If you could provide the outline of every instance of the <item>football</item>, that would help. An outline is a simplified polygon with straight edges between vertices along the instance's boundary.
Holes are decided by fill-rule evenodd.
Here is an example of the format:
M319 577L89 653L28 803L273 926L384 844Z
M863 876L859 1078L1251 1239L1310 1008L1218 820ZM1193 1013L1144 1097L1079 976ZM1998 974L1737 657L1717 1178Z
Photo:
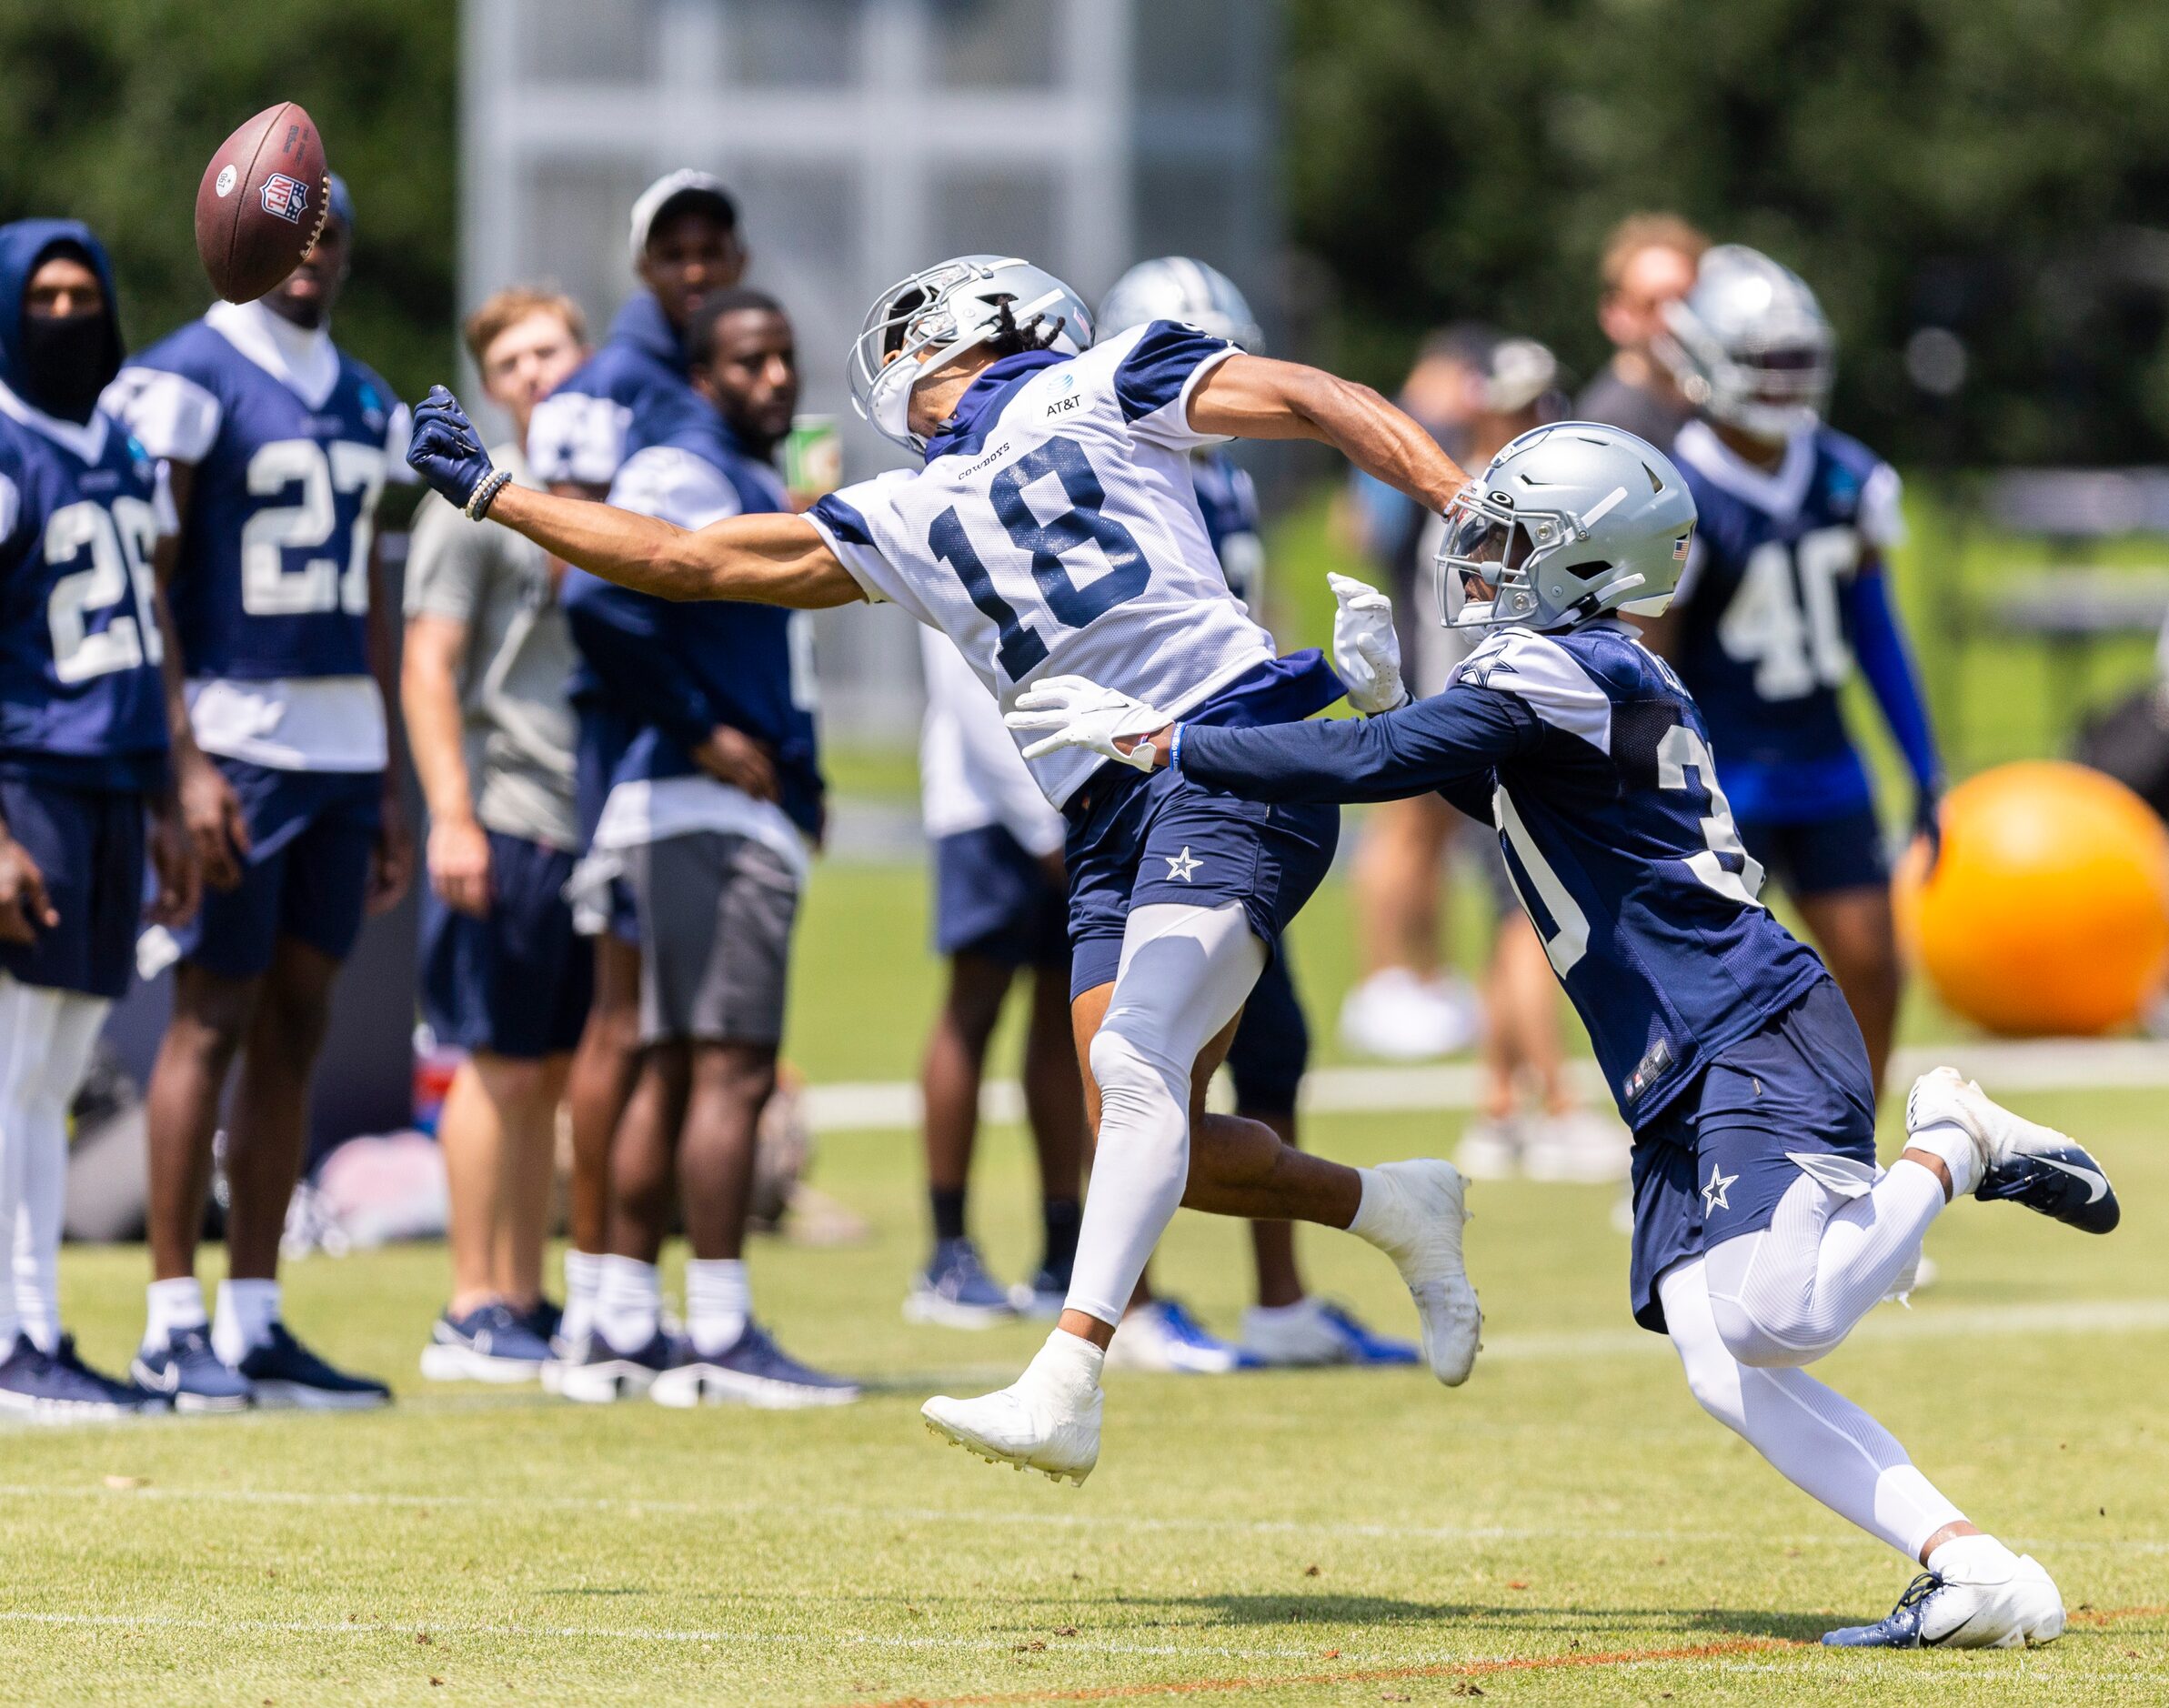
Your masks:
M236 304L254 300L283 282L307 254L326 217L329 189L325 152L316 126L302 107L289 101L263 111L235 130L212 156L203 174L196 206L196 238L201 260L217 295Z

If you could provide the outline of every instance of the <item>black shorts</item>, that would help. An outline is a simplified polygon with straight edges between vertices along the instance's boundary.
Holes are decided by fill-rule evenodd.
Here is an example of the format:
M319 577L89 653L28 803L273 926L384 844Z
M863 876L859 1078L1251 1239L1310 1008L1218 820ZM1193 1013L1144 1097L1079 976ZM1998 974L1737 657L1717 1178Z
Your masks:
M1852 889L1888 887L1890 869L1881 825L1871 805L1838 816L1809 821L1780 823L1764 820L1739 819L1738 829L1746 849L1792 898L1812 897Z

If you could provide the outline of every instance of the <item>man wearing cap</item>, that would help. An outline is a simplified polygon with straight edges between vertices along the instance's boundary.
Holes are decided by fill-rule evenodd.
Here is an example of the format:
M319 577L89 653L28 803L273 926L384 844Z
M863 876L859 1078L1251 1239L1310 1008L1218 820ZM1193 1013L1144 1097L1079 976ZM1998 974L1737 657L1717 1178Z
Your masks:
M747 266L736 203L719 179L706 172L682 168L656 180L636 201L630 216L629 257L642 286L626 303L597 352L534 410L526 440L532 478L555 492L596 498L606 497L626 458L628 437L637 428L646 444L708 428L714 414L690 385L685 330L698 298L736 285ZM606 1246L610 1148L631 1090L640 1051L640 965L638 918L631 898L621 884L613 887L610 914L597 938L594 1005L574 1057L567 1090L574 1140L564 1317L556 1349L576 1356L589 1328ZM614 771L633 732L606 708L599 684L585 668L574 678L573 698L579 711L578 794L583 833L593 834ZM544 1371L545 1382L555 1383L557 1364Z
M386 1402L384 1384L338 1370L298 1342L281 1318L278 1246L303 1152L313 1069L326 1031L332 985L367 915L392 907L407 885L411 853L398 803L392 641L375 584L374 511L387 478L405 479L408 414L379 377L332 344L327 319L347 274L354 220L345 185L333 177L326 221L307 259L274 292L249 305L221 303L127 364L105 399L169 474L182 529L158 565L169 585L187 700L173 718L176 785L207 888L199 917L164 946L178 957L172 1018L146 1091L153 1278L136 1381L182 1411L232 1411L254 1404L351 1410ZM227 1273L210 1324L194 1267L222 1103L237 1058L239 1068L226 1125Z

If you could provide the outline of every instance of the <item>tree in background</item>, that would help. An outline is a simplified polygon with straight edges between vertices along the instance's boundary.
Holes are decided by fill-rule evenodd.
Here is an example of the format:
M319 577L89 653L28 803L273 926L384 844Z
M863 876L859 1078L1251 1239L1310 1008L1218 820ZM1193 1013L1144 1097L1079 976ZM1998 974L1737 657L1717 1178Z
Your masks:
M192 214L201 170L220 141L246 117L281 100L298 100L318 124L333 168L346 177L356 200L358 231L353 279L338 310L337 337L411 399L452 369L455 355L457 8L444 0L67 0L63 5L0 5L0 221L37 215L81 216L97 230L114 254L128 344L138 348L204 310L212 295L195 251Z
M1597 252L1612 222L1637 208L1676 208L1723 238L1762 246L1807 276L1842 331L1838 417L1902 458L1930 454L1930 435L1950 430L1959 457L1976 463L2158 460L2169 442L2169 8L2149 0L1288 0L1285 136L1293 236L1338 281L1331 327L1342 362L1374 381L1397 382L1414 337L1442 319L1472 315L1547 340L1587 376L1605 354L1592 317ZM1925 326L1954 330L1971 359L1947 428L1937 427L1903 361L1908 339Z

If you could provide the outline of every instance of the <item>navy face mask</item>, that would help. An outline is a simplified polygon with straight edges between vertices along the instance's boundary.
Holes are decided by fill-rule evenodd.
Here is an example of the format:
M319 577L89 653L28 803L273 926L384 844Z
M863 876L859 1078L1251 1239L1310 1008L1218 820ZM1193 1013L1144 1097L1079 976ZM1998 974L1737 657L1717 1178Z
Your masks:
M111 373L110 327L103 311L59 316L25 316L20 330L16 364L21 395L34 406L50 415L80 424L87 423Z

